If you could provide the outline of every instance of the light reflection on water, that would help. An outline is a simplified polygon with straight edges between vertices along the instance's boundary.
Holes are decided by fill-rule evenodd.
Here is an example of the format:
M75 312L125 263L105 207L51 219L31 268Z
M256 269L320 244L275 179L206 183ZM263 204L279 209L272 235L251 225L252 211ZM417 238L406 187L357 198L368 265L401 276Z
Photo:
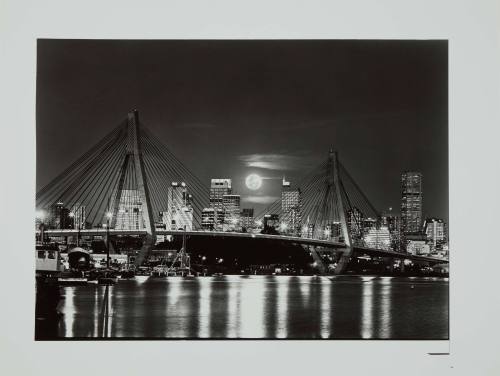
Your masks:
M62 288L64 297L61 301L63 316L59 324L58 336L62 337L191 338L339 338L364 339L448 339L448 280L433 278L363 277L350 276L330 277L250 276L224 276L187 279L179 277L159 278L138 278L134 280L121 280L106 293L106 287L95 285L67 287Z
M363 278L362 301L362 312L361 323L362 327L361 338L365 339L369 339L373 337L373 326L374 322L373 313L373 283L370 278L369 280Z
M210 297L212 285L212 280L205 278L200 278L199 281L200 286L199 291L199 315L198 313L199 321L198 333L197 337L202 338L210 338L210 316L211 312L210 301Z

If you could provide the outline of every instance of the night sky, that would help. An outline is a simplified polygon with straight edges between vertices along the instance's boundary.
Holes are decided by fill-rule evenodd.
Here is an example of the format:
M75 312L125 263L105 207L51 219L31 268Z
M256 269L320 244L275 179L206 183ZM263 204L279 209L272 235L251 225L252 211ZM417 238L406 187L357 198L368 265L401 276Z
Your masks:
M254 207L257 212L280 196L282 176L293 183L325 159L331 146L339 151L339 158L380 212L392 207L399 213L401 173L406 170L421 171L424 176L424 216L436 216L448 220L448 47L445 41L124 41L38 40L37 84L37 191L123 120L131 109L138 109L142 122L208 186L212 177L233 178L233 192L242 195L242 207ZM245 187L244 179L251 172L267 178L259 191L251 191Z

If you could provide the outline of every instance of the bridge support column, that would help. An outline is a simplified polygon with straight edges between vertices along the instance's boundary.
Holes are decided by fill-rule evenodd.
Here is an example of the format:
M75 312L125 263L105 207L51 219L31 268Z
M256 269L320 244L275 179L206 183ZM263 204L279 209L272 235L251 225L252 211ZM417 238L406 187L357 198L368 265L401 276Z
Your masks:
M391 274L393 274L394 270L394 258L390 257L389 258L385 258L385 260L387 260L389 268L388 269L386 268L389 272Z
M148 184L145 173L142 149L140 138L140 125L138 113L136 110L128 114L128 133L129 141L127 151L134 163L137 183L137 189L139 193L142 205L142 211L145 228L147 233L140 251L135 261L135 265L138 266L142 264L148 256L156 243L156 235Z
M406 259L402 258L400 260L400 272L403 273L405 272L405 266L404 262L405 260Z
M335 266L334 274L336 275L343 274L346 272L348 264L351 258L352 250L351 246L350 247L343 250L339 260L336 267Z
M328 180L328 184L335 189L334 190L341 227L342 234L346 245L338 262L334 272L336 275L343 274L347 271L347 267L353 253L350 230L347 223L346 216L346 211L344 207L341 191L341 183L339 175L339 170L338 153L331 150L330 153L328 163L328 169L331 174Z
M309 246L307 247L310 252L313 259L316 264L316 266L321 274L326 274L328 270L328 269L318 252L317 247L313 246Z

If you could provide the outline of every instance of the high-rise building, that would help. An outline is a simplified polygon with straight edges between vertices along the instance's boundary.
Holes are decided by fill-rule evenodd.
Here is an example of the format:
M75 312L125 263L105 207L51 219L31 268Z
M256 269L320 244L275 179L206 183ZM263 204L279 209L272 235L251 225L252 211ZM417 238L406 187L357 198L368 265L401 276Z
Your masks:
M211 208L219 209L224 210L223 196L232 194L231 179L223 178L225 179L211 179L210 195L209 199Z
M224 222L224 212L222 209L208 208L203 208L202 213L202 229L212 231L222 231Z
M136 189L122 189L116 216L115 229L126 230L139 230L145 228L142 205L139 191ZM107 219L104 219L104 223L106 223Z
M249 230L254 228L255 227L254 216L254 209L252 208L243 208L241 214L241 227L246 230Z
M264 233L276 233L279 225L279 215L277 214L265 214L263 220L263 224L264 228L263 229Z
M63 202L57 202L56 204L49 207L48 212L47 222L48 228L59 229L67 229L71 227L71 218L69 215L70 211L64 206Z
M182 230L191 231L193 224L193 210L191 204L192 197L188 192L187 187L185 183L172 182L167 191L167 211L163 213L162 220L166 227L166 230Z
M356 243L363 239L363 221L364 217L362 212L358 208L354 207L348 210L347 217L348 225L351 235L351 240Z
M70 213L69 214L72 219L71 222L71 227L75 229L85 229L86 227L86 207L80 203L75 203L71 209Z
M391 236L388 227L384 226L381 226L377 228L371 228L368 232L364 237L364 242L367 247L372 248L388 250L391 248Z
M282 199L281 232L284 233L297 236L301 231L301 193L299 188L295 189L291 187L291 183L283 178L282 185Z
M377 219L376 219L369 217L368 218L364 218L362 219L362 223L363 235L366 235L372 229L376 228L377 226Z
M428 255L430 252L430 248L429 244L427 244L425 240L407 240L407 244L406 247L407 253L414 255Z
M422 190L422 174L419 172L406 172L402 174L402 197L401 208L402 230L405 234L421 232L422 220L423 188Z
M344 241L342 231L342 227L340 222L336 221L332 222L325 223L324 232L319 234L320 238L321 239L337 241Z
M426 218L424 225L424 231L426 235L428 243L430 245L432 252L438 249L442 249L446 242L446 227L444 222L442 219L432 218Z
M419 233L409 233L404 236L404 248L407 253L414 255L422 255L430 253L430 248L427 242L426 235L421 232Z
M241 222L240 217L241 213L240 204L240 195L231 194L223 195L224 221L224 230L228 231L229 230L233 231L241 229Z
M401 218L398 216L392 213L392 207L389 212L383 213L381 219L381 225L387 227L391 236L391 248L395 251L399 251L401 248Z

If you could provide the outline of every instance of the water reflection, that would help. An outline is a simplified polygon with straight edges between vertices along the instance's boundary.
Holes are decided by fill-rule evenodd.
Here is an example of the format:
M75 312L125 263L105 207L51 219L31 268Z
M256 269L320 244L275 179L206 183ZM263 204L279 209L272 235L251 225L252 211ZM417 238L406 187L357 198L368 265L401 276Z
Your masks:
M198 316L199 320L199 329L197 337L202 338L210 338L210 316L211 312L210 301L210 296L212 285L212 281L207 278L200 278L199 281L200 288L199 289L199 312Z
M363 279L362 298L362 306L361 329L361 338L365 339L369 339L373 337L373 300L373 283L370 278L369 280Z
M279 278L272 279L278 283L277 290L277 302L276 306L277 312L276 330L275 337L278 338L286 338L288 331L287 325L288 307L288 297L289 281L290 283L289 277L277 277Z
M332 284L328 279L322 281L321 286L321 325L320 330L321 330L320 334L322 338L329 338L331 330L331 317L332 313L331 296L332 290L331 292Z
M74 320L76 312L74 300L75 296L75 287L67 287L64 301L64 307L62 311L64 315L65 321L64 319L63 325L64 337L73 337L74 335L73 330Z
M238 329L240 321L240 305L239 303L241 298L240 287L240 282L235 277L231 276L228 285L229 283L228 300L227 298L228 312L226 334L226 338L237 338L241 336Z
M378 327L377 338L387 339L391 338L391 298L392 300L391 294L392 286L391 281L392 277L382 277L379 282L381 286L379 292L380 290L380 304L379 302L380 310L379 316L380 322Z
M58 335L62 337L205 338L345 338L446 339L448 335L448 281L441 279L415 279L383 277L332 277L240 276L186 278L177 277L125 280L109 287L94 285L61 288L64 296L61 302L63 317L59 325Z

